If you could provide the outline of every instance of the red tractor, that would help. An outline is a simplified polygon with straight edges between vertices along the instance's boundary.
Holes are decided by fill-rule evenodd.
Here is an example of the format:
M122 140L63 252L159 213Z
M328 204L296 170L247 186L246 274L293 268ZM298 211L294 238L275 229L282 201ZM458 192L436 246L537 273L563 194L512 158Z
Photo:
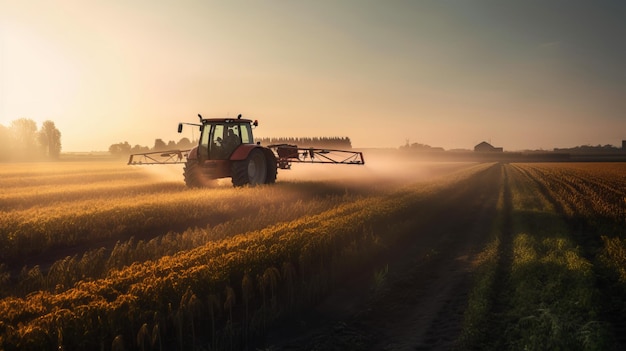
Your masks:
M361 152L328 149L306 148L299 148L295 145L282 144L265 146L255 143L252 131L258 124L257 120L242 119L240 114L236 119L228 118L219 118L205 119L199 114L200 124L188 123L179 123L178 132L181 133L184 124L200 127L200 138L197 146L189 150L174 150L132 154L128 160L128 165L159 164L173 164L184 163L184 177L186 185L190 187L198 187L210 184L214 179L231 177L233 186L238 187L246 185L270 184L275 183L278 169L290 169L292 162L347 164L364 165L364 160Z

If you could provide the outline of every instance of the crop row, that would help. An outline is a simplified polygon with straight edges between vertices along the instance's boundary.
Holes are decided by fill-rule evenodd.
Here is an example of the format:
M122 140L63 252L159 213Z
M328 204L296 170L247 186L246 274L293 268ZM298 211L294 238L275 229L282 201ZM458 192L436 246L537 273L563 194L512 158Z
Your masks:
M623 173L625 165L571 164L517 164L504 166L504 187L501 191L500 212L494 230L494 238L481 255L476 275L476 283L470 296L462 341L467 349L505 349L518 350L568 349L577 350L619 348L621 329L624 307L624 282L610 276L623 276L626 261L624 241L624 193L626 182Z
M96 162L92 163L84 162L78 162L76 163L18 163L4 164L0 172L0 187L8 192L25 187L42 186L60 186L85 183L138 179L146 179L146 173L137 168L127 167L122 168L119 163L110 163Z
M114 195L70 202L62 202L55 205L0 212L0 262L13 263L24 257L35 254L42 255L51 250L74 245L87 245L108 240L126 240L132 236L143 240L172 231L181 231L189 227L202 226L214 226L231 218L244 217L259 213L263 207L278 207L307 199L287 186L278 186L270 189L248 189L244 197L237 189L226 188L202 190L185 190L156 192L148 196L137 194ZM338 189L335 201L342 202L343 193ZM320 194L326 190L319 186ZM348 196L343 200L351 200Z
M142 180L135 179L127 180L92 182L81 184L54 185L22 187L0 195L0 200L3 212L16 211L22 211L36 207L40 209L44 207L57 206L72 202L87 201L96 198L107 198L137 196L143 195L148 197L152 194L179 191L184 190L184 185L176 182L155 182L143 183Z
M139 184L132 185L136 180L117 177L106 182L91 180L100 173L107 175L114 171L135 176L137 171L95 163L81 172L69 164L71 176L83 180L74 184L48 184L49 173L60 174L47 168L34 168L26 177L46 184L17 188L0 194L0 201L4 206L0 214L0 275L5 283L0 290L0 296L11 294L23 294L40 289L54 290L65 289L78 279L99 278L110 269L119 268L137 261L149 260L198 246L208 241L239 233L260 229L272 224L296 219L304 215L318 213L369 194L386 192L395 187L362 186L351 183L293 182L281 182L273 187L240 190L227 187L187 190L181 182L156 182L145 172ZM466 166L445 164L429 168L429 172L448 173ZM185 229L202 228L196 231Z
M583 169L581 165L577 167L557 167L553 165L536 166L526 165L522 169L532 177L561 204L566 215L573 217L577 215L582 216L587 220L592 220L604 218L619 222L624 220L626 215L626 175L614 172L605 171L612 169L605 165L606 169L601 165L594 165L595 169L590 165ZM622 167L622 171L626 173L626 167ZM617 168L617 164L612 167Z
M203 245L210 241L223 239L234 235L264 228L277 223L288 222L304 216L329 210L341 204L343 200L339 198L325 198L306 201L299 200L288 205L284 204L271 204L260 209L255 213L251 213L211 226L192 228L179 232L172 231L152 238L143 240L132 237L127 240L118 240L112 248L99 247L82 253L64 257L56 261L43 270L41 265L24 266L19 274L11 279L10 275L5 277L6 284L1 295L24 295L37 290L46 290L60 292L67 289L80 280L102 278L111 270L125 267L134 263L154 260ZM0 267L0 274L8 269ZM14 280L14 284L7 283Z
M252 338L280 313L312 300L328 289L334 279L341 276L341 272L357 265L382 248L381 240L387 241L410 232L407 222L413 220L414 207L441 193L443 189L467 189L488 165L477 165L434 183L386 194L359 198L326 211L224 239L210 241L201 246L153 261L139 262L125 268L110 271L104 279L80 281L72 288L57 294L45 291L35 292L23 298L8 297L0 301L0 346L6 349L47 349L63 347L90 349L122 344L128 346L136 343L158 345L167 344L189 349L199 343L217 348L236 348ZM210 330L205 341L198 336L198 330Z
M548 197L541 192L536 183L536 179L520 171L520 167L513 166L510 171L510 182L512 198L512 257L510 269L511 290L508 302L509 310L508 316L514 324L505 330L506 339L514 349L581 349L598 348L606 348L608 327L602 320L600 313L601 308L592 263L585 258L583 249L579 247L576 236L572 233L568 224ZM561 179L558 175L554 180Z
M525 171L538 182L543 190L561 210L578 232L579 240L588 247L589 254L593 255L596 251L601 250L602 260L611 267L613 271L618 273L622 280L626 281L626 276L622 273L626 256L626 208L626 164L616 164L601 168L594 168L590 165L576 165L577 167L563 167L559 169L545 166L541 167L524 167Z
M626 324L626 304L623 298L626 294L626 273L624 269L626 262L626 164L573 164L557 171L549 167L525 167L546 195L564 215L579 245L584 249L585 255L592 262L596 278L596 284L603 287L600 293L602 302L604 319L612 324L618 345L626 345L626 337L620 332ZM552 183L559 182L557 186L546 186L546 180Z

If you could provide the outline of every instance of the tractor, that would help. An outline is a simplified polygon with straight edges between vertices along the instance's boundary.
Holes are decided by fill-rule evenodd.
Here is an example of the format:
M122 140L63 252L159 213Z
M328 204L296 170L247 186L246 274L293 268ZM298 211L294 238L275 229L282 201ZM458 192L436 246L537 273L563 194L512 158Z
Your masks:
M364 165L363 153L342 150L311 148L300 148L296 145L282 144L263 146L255 142L252 129L258 126L258 120L243 119L240 113L237 118L204 118L199 114L200 123L178 123L178 133L182 132L184 124L200 128L200 136L197 147L187 150L172 150L130 154L128 165L173 164L184 164L183 174L185 182L188 187L200 187L209 185L215 180L221 178L231 178L233 186L238 187L247 185L252 186L275 183L277 176L278 169L290 170L292 163L322 163Z

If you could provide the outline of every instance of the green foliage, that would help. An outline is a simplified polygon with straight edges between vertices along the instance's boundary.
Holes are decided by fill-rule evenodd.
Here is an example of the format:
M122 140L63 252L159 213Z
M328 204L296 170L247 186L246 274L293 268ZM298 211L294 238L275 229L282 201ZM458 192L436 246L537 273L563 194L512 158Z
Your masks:
M465 323L461 344L466 349L557 350L601 350L614 348L613 338L607 315L620 315L623 310L623 288L617 288L618 281L622 275L624 264L624 245L623 240L600 235L607 232L622 236L624 216L623 191L626 181L623 176L625 165L551 164L504 165L506 186L510 187L510 198L502 197L503 205L499 205L501 225L497 239L486 247L480 256L475 283L465 315ZM613 286L613 289L599 290L599 284ZM493 322L484 322L492 317Z
M514 170L511 185L514 200L512 204L512 230L513 236L512 259L509 278L510 286L509 310L507 314L510 322L505 334L508 345L513 349L535 350L558 349L564 350L605 349L611 341L606 323L601 321L601 309L600 292L597 288L593 262L584 257L578 242L589 242L572 231L567 216L574 216L581 207L579 193L584 187L564 187L572 190L571 196L563 197L554 193L564 188L555 184L568 181L569 177L562 173L566 171L565 167L558 168L517 166ZM595 183L576 179L579 184Z

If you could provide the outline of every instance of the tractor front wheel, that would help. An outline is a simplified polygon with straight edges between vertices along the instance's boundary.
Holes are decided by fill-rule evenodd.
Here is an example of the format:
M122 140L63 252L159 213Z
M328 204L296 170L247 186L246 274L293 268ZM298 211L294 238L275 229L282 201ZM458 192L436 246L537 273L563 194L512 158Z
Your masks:
M246 160L233 162L232 167L232 182L235 187L239 187L247 184L253 186L266 183L267 177L267 161L262 151L258 149L255 149L251 151Z
M185 163L183 170L184 180L187 186L191 188L213 186L216 184L215 178L209 176L200 166L197 160L193 159L188 159Z

